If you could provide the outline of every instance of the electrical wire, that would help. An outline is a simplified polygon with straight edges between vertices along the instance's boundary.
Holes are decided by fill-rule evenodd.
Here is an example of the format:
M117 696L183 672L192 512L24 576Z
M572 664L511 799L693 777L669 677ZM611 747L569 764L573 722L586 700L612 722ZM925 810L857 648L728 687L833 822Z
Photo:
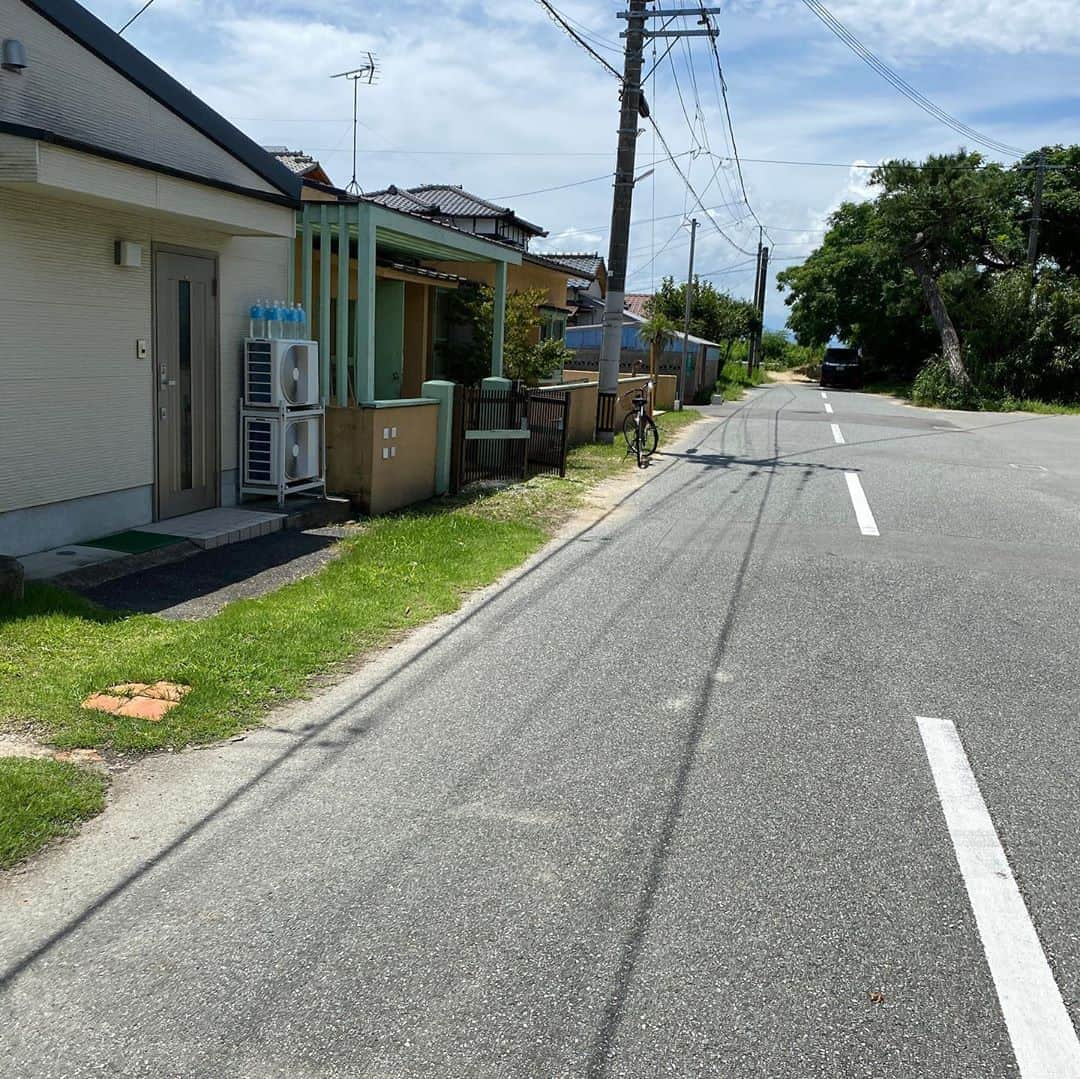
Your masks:
M154 0L146 0L142 7L117 31L117 36L122 36L125 31L153 4Z
M850 50L861 60L919 108L956 132L996 152L1009 156L1023 157L1024 151L983 134L954 117L913 87L862 42L819 0L803 0L804 5Z
M536 0L545 9L554 22L558 25L572 38L580 45L598 62L621 82L623 82L623 75L603 57L574 29L563 15L547 0Z

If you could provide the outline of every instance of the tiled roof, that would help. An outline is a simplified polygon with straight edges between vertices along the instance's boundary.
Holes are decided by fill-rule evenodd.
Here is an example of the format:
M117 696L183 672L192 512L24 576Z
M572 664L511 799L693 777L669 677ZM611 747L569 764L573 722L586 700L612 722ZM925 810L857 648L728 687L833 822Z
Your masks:
M278 146L267 146L263 148L294 173L302 175L314 168L319 168L319 162L304 152L291 150L286 147Z
M526 230L538 235L547 235L544 229L517 216L511 208L498 206L466 191L460 186L441 184L430 184L404 189L392 185L384 190L370 193L367 197L391 208L438 217L499 218L511 218Z
M595 280L604 262L603 258L597 253L546 253L542 256L547 259L567 266L574 270L583 278Z
M646 309L646 305L652 298L652 294L635 294L627 293L624 298L624 308L634 314L644 318L648 317Z

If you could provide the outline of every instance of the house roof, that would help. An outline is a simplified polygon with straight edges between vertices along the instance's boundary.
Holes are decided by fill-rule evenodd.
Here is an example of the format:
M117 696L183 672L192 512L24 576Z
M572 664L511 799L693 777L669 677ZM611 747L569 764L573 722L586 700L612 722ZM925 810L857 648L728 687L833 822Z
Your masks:
M280 192L292 199L300 200L301 180L274 157L203 102L185 87L74 0L21 0L27 5L120 74L239 161Z
M273 156L294 174L306 179L313 179L317 182L329 184L329 178L318 160L301 151L291 150L283 146L265 146L264 149Z
M645 294L627 293L624 298L624 309L643 318L647 317L646 305L652 298L652 294Z
M531 252L523 252L523 260L531 262L564 273L568 275L568 287L570 284L569 278L574 272L573 268L563 262L556 260L553 256L543 253L539 254L535 254Z
M405 189L401 189L393 185L385 189L370 193L366 197L392 208L433 217L464 217L468 218L509 219L526 231L538 236L546 236L547 232L539 226L517 216L511 208L498 206L465 190L460 186L444 184L427 184Z
M547 259L564 265L575 271L577 278L591 281L596 279L604 263L604 259L597 253L555 253L547 252L542 255Z

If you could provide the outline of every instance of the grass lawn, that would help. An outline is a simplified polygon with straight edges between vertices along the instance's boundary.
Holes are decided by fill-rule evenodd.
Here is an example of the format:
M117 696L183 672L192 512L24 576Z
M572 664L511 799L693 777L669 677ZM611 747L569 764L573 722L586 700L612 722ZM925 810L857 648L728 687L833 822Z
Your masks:
M271 706L302 695L311 677L392 640L402 632L458 608L465 593L490 583L537 551L582 500L590 487L630 465L620 436L613 446L586 445L570 452L566 480L545 476L486 495L436 501L399 516L371 520L344 542L344 553L316 574L261 598L234 602L216 616L199 622L175 622L148 615L126 616L108 612L71 593L45 585L28 585L23 604L0 606L0 729L19 730L60 748L93 747L108 752L139 753L219 740L255 724ZM91 693L119 683L163 680L192 685L192 692L158 724L84 710L79 703ZM0 820L21 819L24 832L36 816L18 811L19 786L0 785ZM662 442L699 415L688 410L658 417ZM24 854L55 834L33 825Z
M53 838L67 834L80 822L99 813L104 806L106 779L68 763L36 759L0 759L0 869L9 868Z

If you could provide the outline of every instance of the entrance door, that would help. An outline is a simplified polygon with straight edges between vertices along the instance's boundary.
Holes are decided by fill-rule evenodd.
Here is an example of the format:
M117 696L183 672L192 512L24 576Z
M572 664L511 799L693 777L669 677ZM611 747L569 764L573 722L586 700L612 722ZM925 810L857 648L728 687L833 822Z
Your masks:
M170 518L218 505L218 378L215 287L216 265L213 259L158 250L154 258L154 341L157 438L157 506L159 519Z
M379 279L376 283L375 322L375 396L377 400L393 400L401 398L404 350L405 284L398 280Z

